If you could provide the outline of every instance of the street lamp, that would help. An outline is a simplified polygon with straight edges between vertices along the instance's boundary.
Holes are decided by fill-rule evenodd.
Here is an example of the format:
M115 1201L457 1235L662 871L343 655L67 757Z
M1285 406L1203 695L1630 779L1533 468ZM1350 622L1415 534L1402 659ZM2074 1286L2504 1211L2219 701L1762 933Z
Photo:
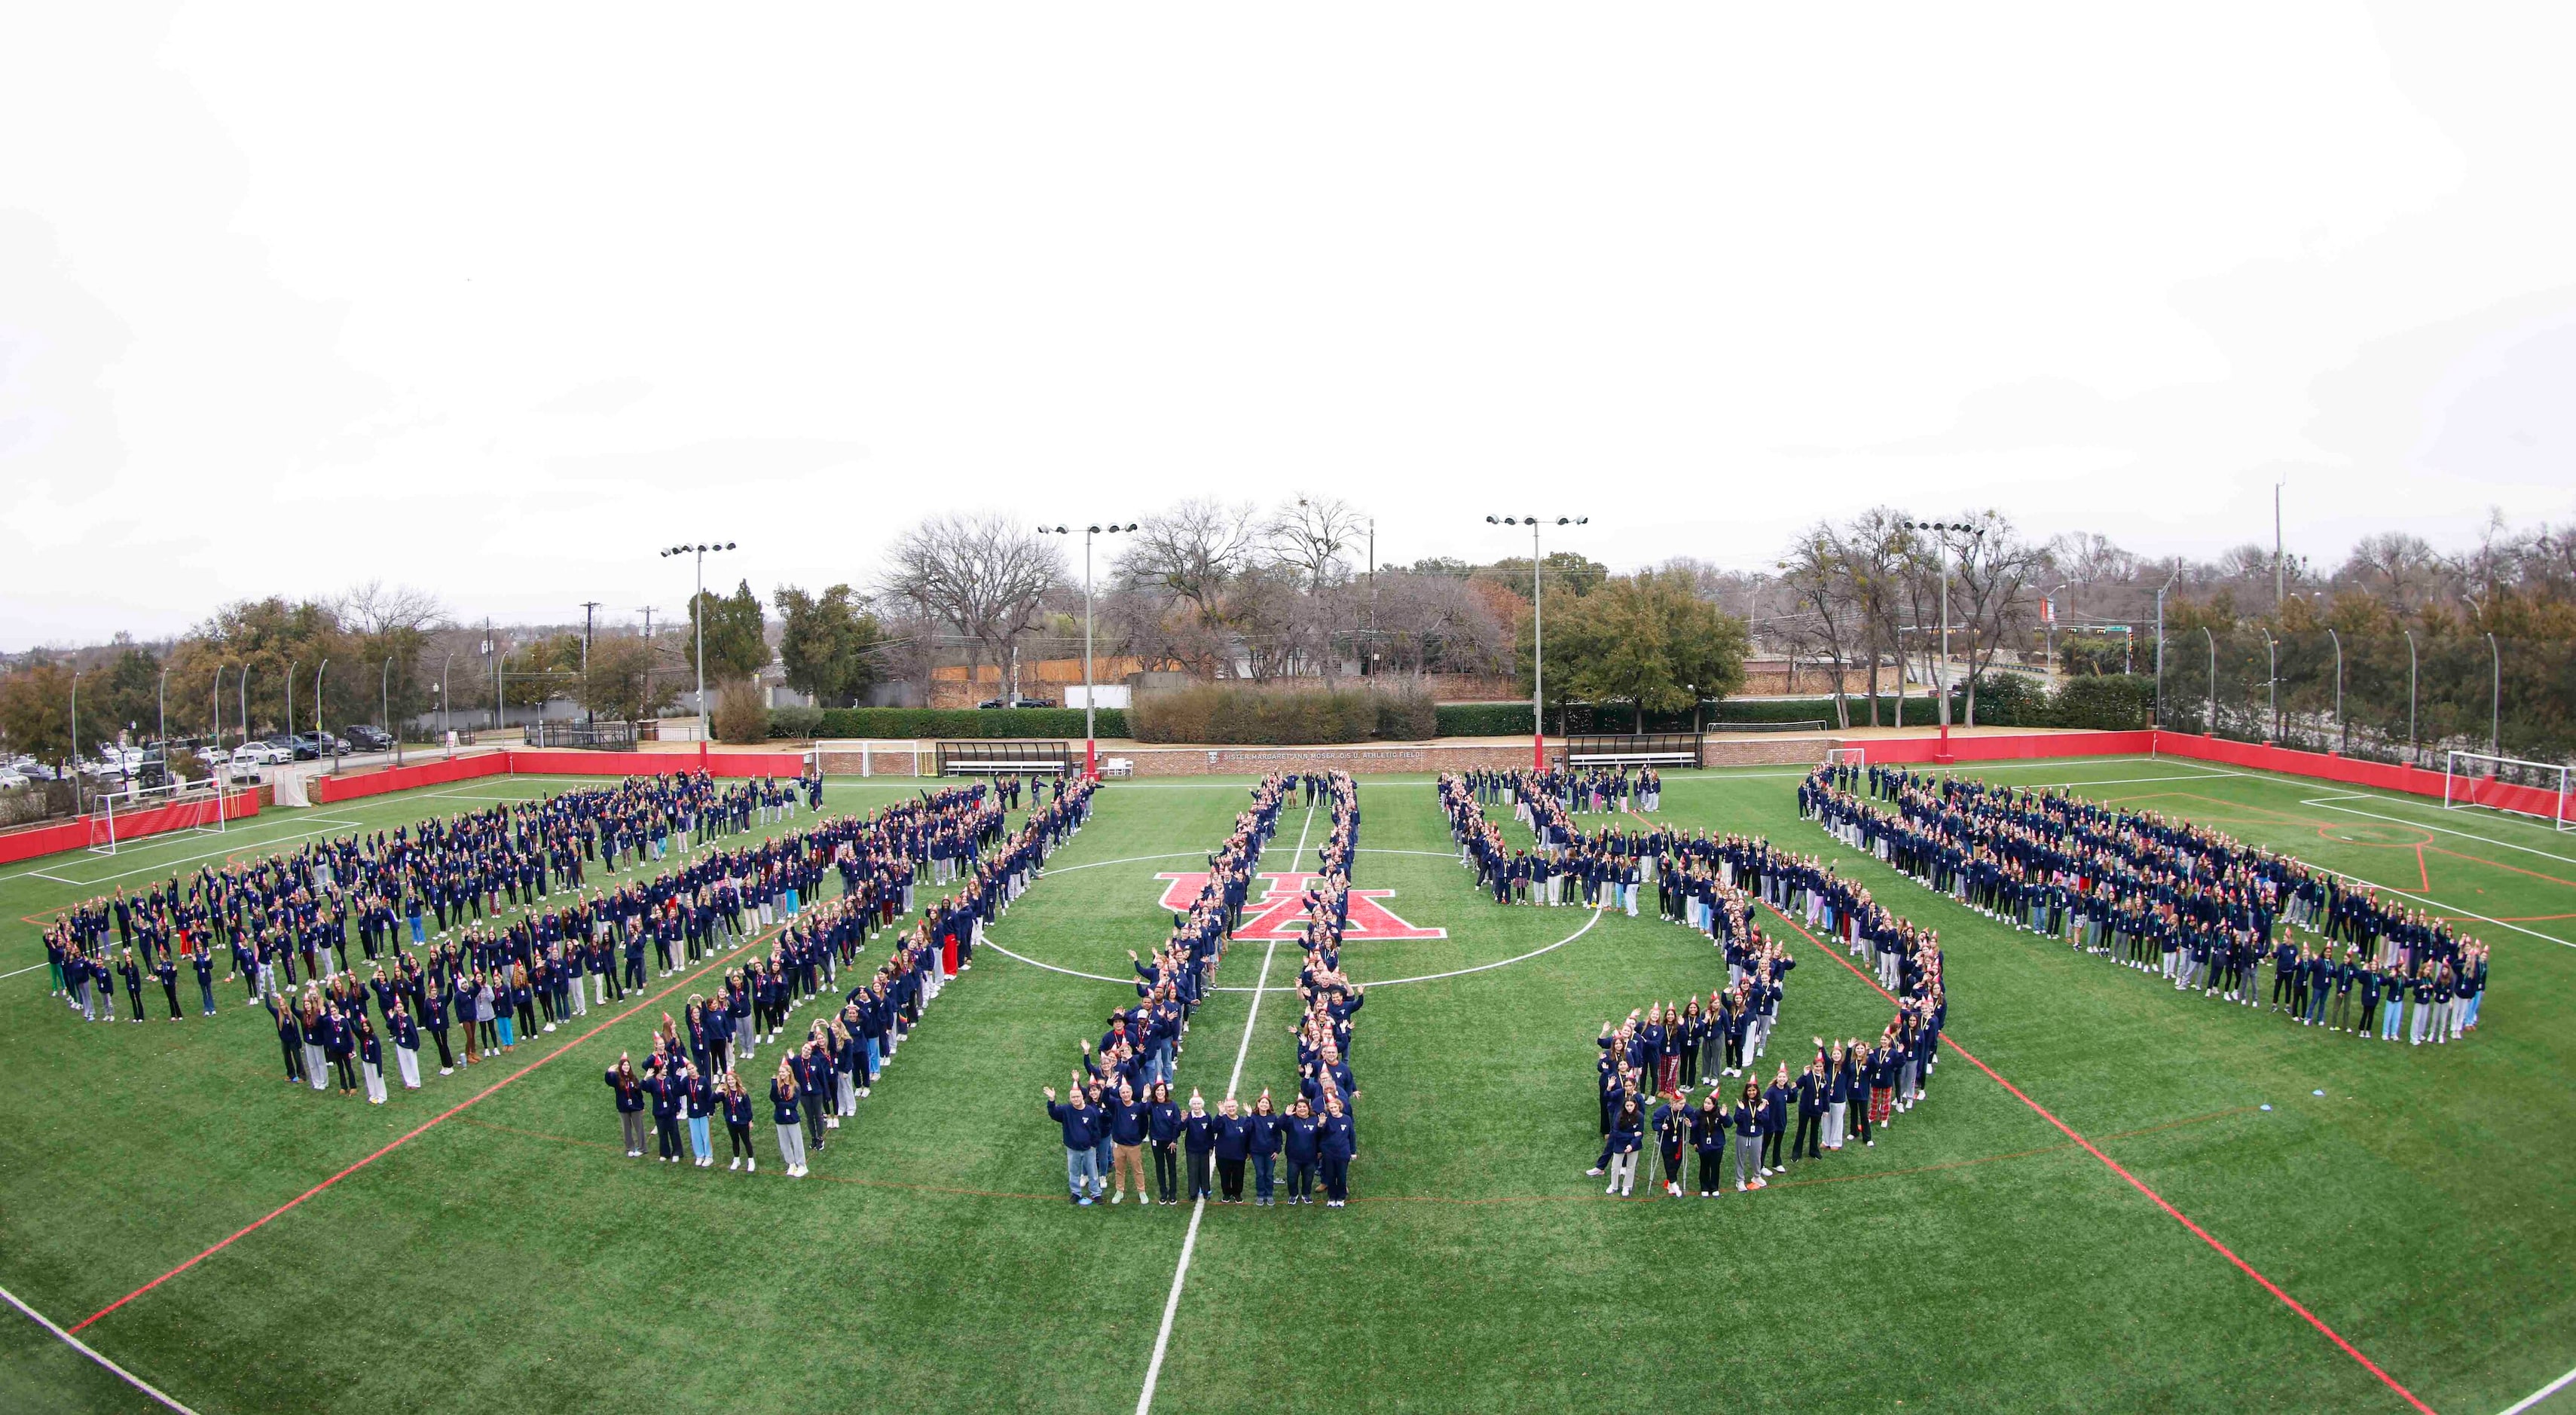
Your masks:
M1094 537L1105 534L1131 533L1137 530L1137 522L1122 526L1112 523L1106 526L1091 524L1082 529L1084 548L1084 670L1086 746L1084 774L1087 779L1097 777L1094 717L1096 690L1093 684L1093 657L1094 627L1092 550ZM1066 536L1074 533L1070 527L1060 524L1052 527L1042 525L1037 528L1038 534Z
M392 658L388 656L380 673L380 695L385 731L392 740L394 763L398 768L401 764L400 740L398 731L393 727L390 716L389 675Z
M285 733L289 740L290 761L293 761L293 740L292 717L293 698L292 681L297 661L290 660L287 676L285 696Z
M1948 745L1951 722L1951 708L1946 673L1949 664L1947 595L1949 575L1950 534L1965 534L1972 543L1982 538L1985 528L1965 523L1921 523L1908 520L1899 524L1907 531L1925 530L1934 534L1940 571L1939 596L1940 644L1935 673L1935 685L1939 703L1939 742L1934 760L1946 764L1953 759Z
M439 708L444 756L453 758L452 701L448 692L449 670L454 654L450 652L443 654L439 688Z
M2208 654L2208 713L2205 725L2206 734L2214 739L2218 734L2218 719L2216 695L2216 676L2214 635L2209 626L2204 625L2204 633Z
M2403 633L2409 648L2409 765L2418 765L2417 706L2417 648L2410 629L2403 629Z
M2157 637L2154 663L2156 679L2153 726L2162 727L2161 715L2163 680L2162 663L2165 641L2164 606L2165 596L2180 575L2181 569L2178 565L2163 586L2157 588L2155 601Z
M696 571L696 596L692 601L692 618L696 628L696 661L697 703L700 719L700 755L702 763L706 756L710 737L709 714L704 682L704 640L703 563L706 553L731 551L736 548L733 542L684 544L663 550L660 555L665 558L694 554Z
M2339 636L2333 628L2327 628L2334 649L2336 662L2335 699L2334 712L2340 752L2349 752L2349 732L2345 722L2343 708L2344 662Z
M218 663L213 678L213 683L210 693L210 745L220 753L221 748L220 701L220 679L226 665Z
M2268 671L2268 726L2266 734L2266 745L2278 740L2280 730L2280 720L2277 696L2278 677L2277 664L2277 643L2267 629L2262 630L2267 643Z
M2053 647L2053 634L2055 621L2057 617L2056 596L2075 581L2070 580L2059 584L2043 596L2044 651L2046 676L2053 678L2057 671ZM1902 688L1902 678L1900 673L1899 683Z
M1488 515L1485 519L1489 525L1528 525L1533 543L1533 725L1534 771L1546 771L1543 707L1543 567L1540 552L1541 519L1533 516L1499 517ZM1588 524L1588 517L1559 517L1552 521L1559 527Z
M339 763L335 742L325 728L322 693L328 662L326 657L317 669L314 687L316 705L314 713L314 728L317 738L317 761L321 750L325 746L333 746L334 772L338 771Z

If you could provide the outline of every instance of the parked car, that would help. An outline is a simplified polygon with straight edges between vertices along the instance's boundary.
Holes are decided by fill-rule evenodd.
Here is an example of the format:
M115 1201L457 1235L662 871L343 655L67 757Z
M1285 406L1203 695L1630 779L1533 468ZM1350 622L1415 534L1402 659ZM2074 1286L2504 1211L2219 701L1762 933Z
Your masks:
M0 767L0 790L13 790L29 786L31 782L30 778L13 768Z
M315 757L326 755L345 754L349 751L349 742L329 733L318 731L309 731L295 735L300 755Z
M352 725L344 729L349 742L361 751L381 751L391 749L392 737L382 729L369 725Z
M1041 708L1053 707L1052 703L1025 697L1001 698L985 701L979 704L980 709Z
M59 779L59 775L54 768L31 757L23 757L9 762L9 768L32 781L51 781Z
M245 743L235 749L230 762L237 768L246 765L255 769L261 766L283 764L294 759L292 751L273 740L258 740Z
M284 754L281 760L290 761L312 758L317 755L302 737L279 734L263 739L265 744Z

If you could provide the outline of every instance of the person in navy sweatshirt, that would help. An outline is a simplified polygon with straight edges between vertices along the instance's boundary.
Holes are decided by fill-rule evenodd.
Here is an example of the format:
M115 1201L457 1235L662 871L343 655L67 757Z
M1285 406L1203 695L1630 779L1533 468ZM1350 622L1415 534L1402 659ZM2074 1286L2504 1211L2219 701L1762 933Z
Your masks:
M1355 1131L1351 1117L1345 1113L1339 1096L1327 1091L1325 1101L1326 1112L1320 1124L1319 1161L1327 1197L1327 1208L1343 1208L1347 1203L1349 1166L1356 1153Z
M1214 1156L1219 1176L1219 1203L1235 1204L1242 1203L1245 1167L1249 1152L1250 1130L1249 1121L1233 1097L1227 1097L1220 1103Z
M1048 1117L1059 1124L1066 1155L1067 1179L1071 1202L1078 1206L1090 1206L1092 1199L1090 1191L1098 1188L1101 1183L1096 1164L1094 1118L1082 1088L1072 1087L1065 1102L1059 1104L1053 1087L1042 1087Z
M782 1057L770 1086L770 1096L773 1112L773 1124L786 1173L791 1177L805 1177L806 1171L799 1085L788 1058Z
M746 1170L756 1173L756 1156L752 1140L753 1106L737 1072L729 1070L724 1073L719 1096L728 1131L731 1158L728 1165L729 1171Z
M1132 1086L1122 1081L1108 1110L1113 1152L1113 1190L1110 1201L1113 1205L1123 1203L1131 1169L1140 1208L1148 1202L1143 1163L1143 1148L1146 1138L1149 1103L1137 1101Z
M643 1088L650 1098L659 1161L669 1163L679 1162L681 1145L678 1120L686 1099L686 1083L666 1057L660 1065L653 1067L643 1083Z
M1190 1099L1188 1112L1183 1121L1185 1150L1188 1162L1189 1198L1193 1201L1205 1200L1211 1195L1210 1167L1218 1129L1217 1118L1207 1112L1202 1094L1194 1089Z
M1747 1079L1730 1114L1730 1122L1736 1134L1734 1165L1737 1192L1766 1187L1759 1160L1762 1137L1763 1094L1759 1081Z
M685 1089L685 1102L690 1144L695 1167L712 1166L711 1117L718 1105L714 1087L707 1074L692 1063L684 1061L680 1067L680 1076Z
M1247 1119L1247 1148L1254 1172L1254 1204L1264 1207L1274 1206L1275 1161L1281 1147L1281 1118L1276 1112L1270 1093L1266 1088L1258 1098L1251 1114Z
M1178 1204L1179 1176L1178 1144L1183 1131L1183 1120L1178 1105L1172 1101L1168 1082L1158 1081L1152 1086L1148 1114L1148 1133L1153 1153L1157 1192L1160 1203L1167 1206Z
M1609 1184L1605 1188L1605 1194L1628 1194L1633 1192L1638 1155L1642 1148L1646 1121L1637 1098L1633 1094L1622 1097L1619 1110L1612 1117L1612 1127L1607 1142Z
M1288 1181L1290 1205L1312 1204L1315 1177L1320 1157L1320 1124L1303 1096L1293 1100L1281 1127L1280 1137L1289 1172Z
M1689 1120L1691 1141L1699 1160L1699 1195L1707 1198L1723 1191L1723 1166L1729 1122L1722 1098L1713 1087L1702 1106L1686 1110Z

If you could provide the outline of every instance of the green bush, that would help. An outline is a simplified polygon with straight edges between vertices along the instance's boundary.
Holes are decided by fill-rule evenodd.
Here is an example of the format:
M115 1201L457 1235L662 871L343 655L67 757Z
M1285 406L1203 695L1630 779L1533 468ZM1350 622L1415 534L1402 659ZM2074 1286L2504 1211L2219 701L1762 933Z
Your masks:
M1439 735L1436 703L1417 681L1398 679L1396 688L1375 690L1377 717L1374 727L1375 735L1382 740L1415 741L1430 739Z
M2108 675L2065 678L2051 700L2051 726L2102 730L2142 730L2152 723L2156 683L2152 675Z
M1525 703L1469 703L1437 705L1435 735L1447 737L1526 736L1532 733L1531 707Z
M770 714L758 689L748 680L737 680L724 685L718 692L712 718L712 728L717 740L732 744L756 743L771 737Z
M996 738L1080 739L1084 731L1084 711L1064 708L976 709L851 708L782 710L772 714L772 737L916 740ZM1095 732L1106 739L1128 736L1127 712L1105 707L1094 712Z

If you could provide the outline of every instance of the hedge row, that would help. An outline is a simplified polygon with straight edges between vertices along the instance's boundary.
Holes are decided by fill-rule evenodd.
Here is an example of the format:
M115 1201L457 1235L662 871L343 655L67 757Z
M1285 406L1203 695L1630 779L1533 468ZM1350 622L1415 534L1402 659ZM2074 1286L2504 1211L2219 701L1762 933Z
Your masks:
M1259 745L1351 743L1373 739L1422 740L1438 734L1435 704L1419 689L1224 682L1142 693L1128 716L1137 741L1167 743L1213 743Z
M1443 737L1527 736L1532 732L1531 706L1525 703L1440 704L1436 709L1436 735Z
M781 708L770 711L768 733L772 739L877 739L910 740L991 738L1078 739L1084 735L1084 711L1060 708L960 709L861 708L843 709ZM1094 729L1101 738L1124 738L1129 730L1125 710L1104 707L1094 712Z

